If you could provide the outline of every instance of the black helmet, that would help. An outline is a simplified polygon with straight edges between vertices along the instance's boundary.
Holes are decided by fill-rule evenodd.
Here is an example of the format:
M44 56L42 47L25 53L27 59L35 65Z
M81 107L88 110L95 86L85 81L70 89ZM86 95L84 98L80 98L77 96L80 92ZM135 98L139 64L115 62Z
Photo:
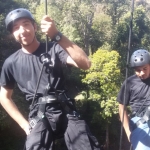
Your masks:
M6 17L5 22L6 28L10 33L12 28L12 23L18 19L23 18L27 18L31 20L32 21L34 21L34 19L31 13L31 12L26 9L22 8L17 8L19 9L16 9L10 12Z
M147 50L141 49L137 50L132 54L132 55L130 59L130 66L133 67L144 66L142 65L150 64L150 54Z

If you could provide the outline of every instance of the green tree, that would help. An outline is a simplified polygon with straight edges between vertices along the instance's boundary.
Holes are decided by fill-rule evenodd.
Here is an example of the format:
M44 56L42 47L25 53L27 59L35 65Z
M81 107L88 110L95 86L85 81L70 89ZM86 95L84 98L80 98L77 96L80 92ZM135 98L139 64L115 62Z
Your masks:
M65 0L61 1L57 0L58 1L54 1L50 0L52 1L48 1L48 13L55 21L58 26L59 30L65 34L71 40L78 44L85 49L86 53L89 54L90 52L91 45L93 45L92 41L91 43L93 37L95 36L92 34L96 32L92 29L92 28L94 16L94 11L95 13L98 4L97 1L88 1L78 0L70 1L72 0L64 1ZM43 2L42 4L37 7L36 12L36 17L38 22L39 22L41 18L45 13L44 8L45 6Z
M101 119L97 119L98 116L97 111L95 112L91 112L96 115L92 117L97 120L92 120L95 122L98 120L100 120L103 122L104 126L103 128L106 130L106 134L110 133L109 132L109 126L112 120L111 120L115 114L118 114L118 104L116 101L116 96L119 90L122 74L121 76L120 69L119 61L120 57L118 52L117 54L117 51L111 51L98 49L91 57L92 65L90 69L86 71L86 77L82 80L84 84L86 84L88 91L86 92L81 92L84 93L83 98L84 99L88 99L88 101L94 101L99 103L99 113L102 118ZM109 141L109 137L107 135L106 137L106 141ZM108 148L109 143L106 143L106 144Z
M102 108L104 108L102 112L101 113L104 119L105 118L110 117L113 115L111 114L117 113L116 104L116 96L120 86L121 72L120 74L119 58L120 58L119 54L115 51L111 51L98 49L91 57L92 64L91 68L87 71L85 72L87 73L85 78L82 80L84 84L85 83L86 83L89 90L88 99L91 100L99 101L100 104Z
M132 25L131 43L130 54L136 49L145 48L145 49L149 49L150 48L148 43L149 43L150 38L149 31L150 33L150 28L149 23L150 25L150 20L147 15L146 10L142 5L140 5L135 8L133 16ZM119 24L116 25L112 34L112 48L117 50L119 53L121 57L121 59L122 73L125 74L125 67L127 58L128 44L129 40L129 36L130 22L131 16L130 12L128 12L120 18L120 20Z

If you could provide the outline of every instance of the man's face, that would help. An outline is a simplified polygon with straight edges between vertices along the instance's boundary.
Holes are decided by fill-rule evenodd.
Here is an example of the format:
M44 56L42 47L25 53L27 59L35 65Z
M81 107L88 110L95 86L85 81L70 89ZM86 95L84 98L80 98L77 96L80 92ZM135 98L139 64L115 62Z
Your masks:
M12 33L16 40L17 41L23 46L27 46L31 44L35 38L35 35L36 27L29 19L23 18L21 19L20 19L14 22L13 25L12 29Z
M146 65L138 67L133 68L135 69L135 71L136 75L143 80L149 78L150 76L150 64L146 64Z

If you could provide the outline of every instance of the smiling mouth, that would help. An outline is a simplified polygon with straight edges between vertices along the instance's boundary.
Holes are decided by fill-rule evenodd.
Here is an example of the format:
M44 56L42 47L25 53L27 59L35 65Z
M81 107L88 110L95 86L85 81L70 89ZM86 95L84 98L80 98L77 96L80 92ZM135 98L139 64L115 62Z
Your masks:
M147 77L143 76L139 78L144 79Z
M23 36L23 37L20 38L22 39L27 39L27 36Z

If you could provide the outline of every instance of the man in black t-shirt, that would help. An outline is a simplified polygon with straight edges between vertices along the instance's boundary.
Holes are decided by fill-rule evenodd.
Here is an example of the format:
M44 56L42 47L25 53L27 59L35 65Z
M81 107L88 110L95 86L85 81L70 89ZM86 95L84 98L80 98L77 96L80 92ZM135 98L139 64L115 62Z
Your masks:
M130 63L131 67L135 69L135 75L133 75L125 80L118 95L117 100L119 103L119 112L120 118L122 122L126 133L128 138L131 143L134 150L150 150L150 131L149 120L150 114L148 110L148 106L150 106L150 55L148 51L141 49L139 49L133 53L130 59ZM127 108L128 104L131 108L132 113L131 118L129 118L127 110Z
M73 101L69 101L69 99L63 91L63 79L62 66L71 65L85 70L90 68L91 63L87 56L82 49L72 42L58 31L52 19L47 15L42 18L41 23L41 29L52 41L47 45L39 42L35 35L37 28L33 16L28 10L21 8L11 11L6 17L5 22L7 30L14 36L15 40L21 44L21 48L5 60L2 70L0 81L1 88L0 97L1 104L8 113L20 126L27 134L27 138L25 146L25 150L52 150L54 146L54 140L56 136L60 136L60 133L63 133L68 150L100 150L99 145L95 137L90 132L84 120L80 120L74 108ZM28 122L22 115L13 102L11 97L13 92L14 85L16 82L20 89L26 95L26 99L31 103ZM48 47L48 52L45 54L46 47ZM42 75L40 73L42 69Z

